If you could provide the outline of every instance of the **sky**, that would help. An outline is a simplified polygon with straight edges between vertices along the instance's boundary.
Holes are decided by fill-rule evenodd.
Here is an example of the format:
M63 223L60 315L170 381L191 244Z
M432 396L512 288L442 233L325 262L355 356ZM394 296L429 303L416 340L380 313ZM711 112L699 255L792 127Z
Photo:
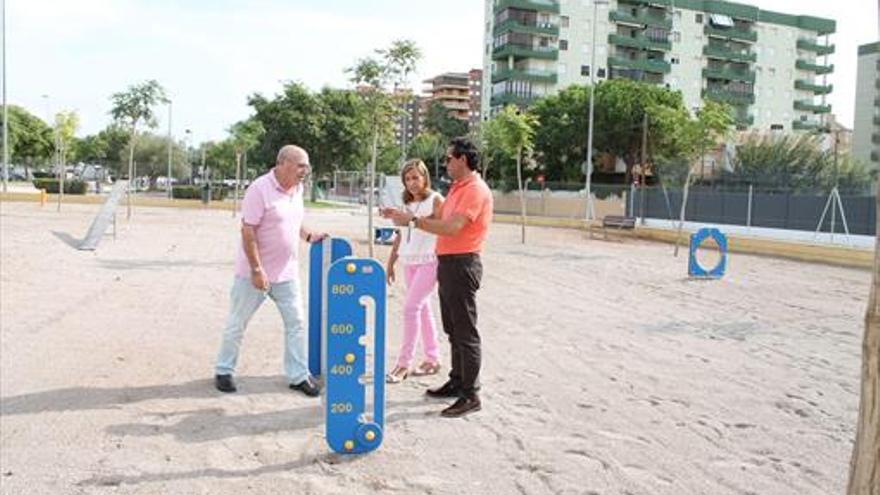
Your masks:
M424 54L410 83L420 91L423 80L443 72L462 72L482 66L483 0L448 0L429 2L422 0L98 0L6 0L7 97L10 104L21 105L44 120L61 110L75 110L80 116L79 136L96 133L110 123L111 95L147 79L157 79L166 89L172 101L172 135L181 140L189 128L193 143L226 138L228 127L252 114L246 98L253 93L277 95L285 81L299 81L315 91L325 86L352 87L344 69L397 39L412 39ZM877 0L757 0L741 2L780 12L836 19L838 32L831 37L837 52L830 58L836 69L828 81L835 85L830 101L840 122L851 128L854 111L857 46L878 40ZM157 108L160 134L168 131L168 108Z

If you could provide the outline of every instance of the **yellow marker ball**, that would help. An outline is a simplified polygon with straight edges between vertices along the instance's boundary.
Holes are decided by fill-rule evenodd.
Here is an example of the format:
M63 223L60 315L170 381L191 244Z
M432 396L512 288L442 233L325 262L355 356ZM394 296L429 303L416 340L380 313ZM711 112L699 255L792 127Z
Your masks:
M354 442L350 440L346 441L345 440L344 447L345 449L349 451L353 450L354 448Z
M346 267L346 271L351 274L351 273L355 273L355 272L357 268L355 264L353 263L348 263Z
M373 431L367 431L365 435L365 438L369 441L373 441L376 437L376 433Z
M356 358L354 354L353 353L349 353L345 355L345 361L350 364L354 362Z

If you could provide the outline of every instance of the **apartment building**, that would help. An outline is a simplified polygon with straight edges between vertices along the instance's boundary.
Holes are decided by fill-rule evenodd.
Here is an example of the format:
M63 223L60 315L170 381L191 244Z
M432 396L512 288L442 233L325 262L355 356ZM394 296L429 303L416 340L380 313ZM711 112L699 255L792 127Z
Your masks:
M853 139L853 156L859 160L875 169L880 167L880 42L858 46L858 55L855 112Z
M755 6L719 0L485 0L484 87L482 102L483 118L507 103L526 105L538 97L554 93L572 84L588 84L592 74L596 81L612 78L629 78L680 90L689 109L699 109L704 98L727 102L734 107L737 127L770 130L813 130L824 128L832 107L826 101L833 88L826 80L835 67L828 60L835 50L828 37L835 31L835 20L761 10Z

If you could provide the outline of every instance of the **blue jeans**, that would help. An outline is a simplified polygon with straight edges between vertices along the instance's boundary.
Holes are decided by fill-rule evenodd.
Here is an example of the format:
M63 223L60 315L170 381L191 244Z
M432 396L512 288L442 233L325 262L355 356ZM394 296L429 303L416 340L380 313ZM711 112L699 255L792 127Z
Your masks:
M274 301L282 317L285 332L284 371L290 384L299 384L309 376L300 283L297 279L271 284L268 293L256 289L249 278L235 277L231 292L231 306L215 368L216 374L233 374L238 358L242 338L248 322L267 296Z

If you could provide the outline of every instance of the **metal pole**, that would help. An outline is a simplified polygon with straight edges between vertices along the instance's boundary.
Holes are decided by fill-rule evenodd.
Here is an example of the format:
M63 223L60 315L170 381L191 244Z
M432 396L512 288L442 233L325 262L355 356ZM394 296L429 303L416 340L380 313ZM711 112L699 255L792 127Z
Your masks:
M751 232L750 231L752 216L753 192L753 186L751 183L749 186L748 200L747 209L747 232Z
M173 199L171 179L172 181L172 103L169 99L168 104L168 155L167 172L166 185L169 200Z
M3 89L2 93L3 107L3 178L2 191L7 193L9 175L8 171L9 165L8 134L8 115L7 92L6 63L6 9L5 0L0 0L2 3L2 30L2 83Z
M639 190L640 210L639 214L640 218L640 222L643 226L645 223L645 209L646 175L647 151L648 115L646 111L643 117L643 131L642 140L641 159L640 172L641 178L639 182Z
M594 0L593 5L592 35L591 52L590 77L590 94L588 124L588 131L587 154L585 171L586 179L585 190L586 188L586 204L585 221L590 222L594 216L591 188L593 136L594 104L595 88L595 71L596 73L595 60L596 34L598 24L597 19L597 14L599 1Z

